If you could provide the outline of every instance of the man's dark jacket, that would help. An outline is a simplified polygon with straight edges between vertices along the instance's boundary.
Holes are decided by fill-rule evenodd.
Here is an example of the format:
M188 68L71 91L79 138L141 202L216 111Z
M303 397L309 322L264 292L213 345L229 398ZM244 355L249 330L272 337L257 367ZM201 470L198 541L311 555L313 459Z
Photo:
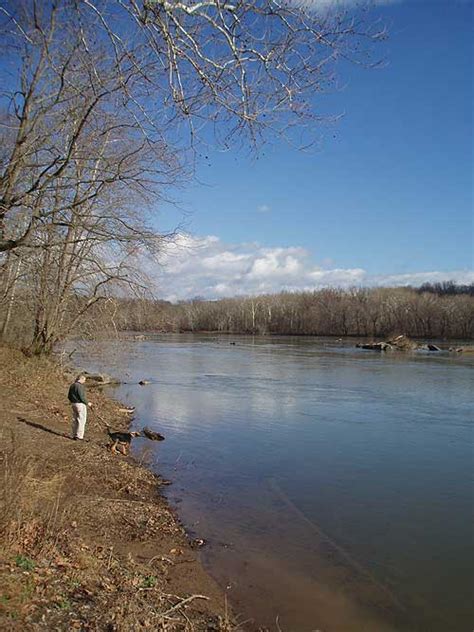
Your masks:
M71 403L82 403L87 405L88 403L85 392L85 389L82 383L75 382L70 386L68 394L68 398Z

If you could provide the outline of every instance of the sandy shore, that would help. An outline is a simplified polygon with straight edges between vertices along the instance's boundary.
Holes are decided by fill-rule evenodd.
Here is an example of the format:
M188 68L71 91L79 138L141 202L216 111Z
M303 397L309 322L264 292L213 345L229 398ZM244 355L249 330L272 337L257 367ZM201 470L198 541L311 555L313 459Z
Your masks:
M1 361L0 370L0 453L2 473L1 491L2 499L0 574L0 624L3 630L105 630L109 631L156 630L236 630L226 611L225 596L198 561L184 530L160 493L163 481L144 466L131 458L114 455L107 448L108 438L94 413L90 413L86 433L87 443L70 440L70 411L66 395L70 378L55 364L46 360L25 358L20 352L0 346ZM120 411L121 405L107 398L97 390L89 389L89 396L103 417L114 429L127 428L128 415Z

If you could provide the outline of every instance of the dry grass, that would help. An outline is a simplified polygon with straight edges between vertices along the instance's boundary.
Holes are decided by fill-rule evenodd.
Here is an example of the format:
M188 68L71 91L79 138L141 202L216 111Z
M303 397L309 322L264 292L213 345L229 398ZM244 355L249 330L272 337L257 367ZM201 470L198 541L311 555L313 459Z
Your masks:
M67 383L55 365L9 352L8 374L0 368L0 393L5 411L0 418L0 497L2 508L0 519L0 626L2 630L99 630L114 631L157 630L198 632L202 630L228 632L238 629L228 613L221 593L196 560L183 529L156 490L160 480L140 464L112 455L105 449L103 431L91 424L88 430L90 443L79 445L63 437L69 426L67 405L62 401ZM104 413L116 419L119 405L96 394Z
M65 478L62 474L56 474L49 478L42 477L38 464L30 457L19 453L13 436L11 449L3 455L2 471L1 501L3 509L0 521L0 531L4 545L18 553L28 552L37 555L45 555L55 546L56 540L67 517L67 499L61 496Z

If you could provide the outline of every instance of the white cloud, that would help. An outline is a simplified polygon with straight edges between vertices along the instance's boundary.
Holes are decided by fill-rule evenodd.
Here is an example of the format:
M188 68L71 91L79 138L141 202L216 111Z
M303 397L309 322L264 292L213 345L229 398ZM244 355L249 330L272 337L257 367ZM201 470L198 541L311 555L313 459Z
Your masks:
M347 287L356 286L389 286L418 285L422 283L452 280L462 283L474 283L474 271L458 271L448 272L438 271L385 275L370 275L362 268L337 268L332 260L324 260L320 266L315 263L306 249L299 247L264 247L257 243L225 244L217 236L193 237L182 234L162 255L162 266L155 266L149 262L145 264L148 274L154 279L159 297L173 301L186 300L197 296L210 299L284 291L311 290L329 286Z
M265 204L262 204L257 207L257 211L260 213L266 213L270 212L271 208L269 205Z

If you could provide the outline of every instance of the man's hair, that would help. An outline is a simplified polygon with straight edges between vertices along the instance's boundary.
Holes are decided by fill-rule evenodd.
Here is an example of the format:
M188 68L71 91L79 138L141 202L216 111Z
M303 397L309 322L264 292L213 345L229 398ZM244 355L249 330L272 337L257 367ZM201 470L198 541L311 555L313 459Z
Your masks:
M75 379L76 382L82 380L80 379L85 378L85 375L83 373L81 373L77 375Z

